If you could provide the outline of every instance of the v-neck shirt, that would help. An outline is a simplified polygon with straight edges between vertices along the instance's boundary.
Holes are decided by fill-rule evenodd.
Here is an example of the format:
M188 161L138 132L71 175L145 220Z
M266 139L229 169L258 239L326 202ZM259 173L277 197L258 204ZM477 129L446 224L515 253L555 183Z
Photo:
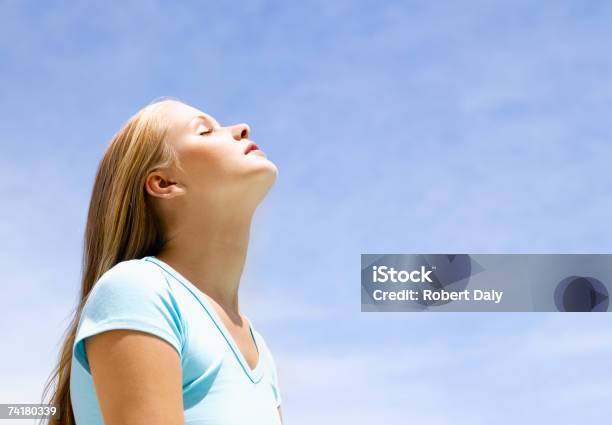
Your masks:
M258 360L255 368L251 368L236 342L204 293L171 266L155 256L147 256L140 259L122 261L103 274L90 291L80 316L73 348L70 383L70 395L77 425L104 425L95 391L84 343L87 337L113 329L133 329L154 334L169 343L180 355L182 374L182 386L185 423L191 425L260 425L281 425L278 409L281 400L275 361L265 340L246 316L250 332L258 352Z

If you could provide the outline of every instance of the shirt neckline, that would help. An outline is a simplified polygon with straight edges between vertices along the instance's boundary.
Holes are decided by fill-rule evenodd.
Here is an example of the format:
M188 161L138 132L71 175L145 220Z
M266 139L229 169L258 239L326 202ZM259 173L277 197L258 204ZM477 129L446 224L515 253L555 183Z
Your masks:
M242 368L252 382L257 383L262 377L262 370L263 354L260 346L255 336L255 332L251 321L247 316L243 314L249 325L249 329L258 353L257 363L254 369L251 368L246 359L238 347L233 337L220 318L217 313L208 300L207 295L191 282L168 264L162 260L154 256L146 256L142 260L153 262L172 276L190 291L197 298L213 321L234 353Z

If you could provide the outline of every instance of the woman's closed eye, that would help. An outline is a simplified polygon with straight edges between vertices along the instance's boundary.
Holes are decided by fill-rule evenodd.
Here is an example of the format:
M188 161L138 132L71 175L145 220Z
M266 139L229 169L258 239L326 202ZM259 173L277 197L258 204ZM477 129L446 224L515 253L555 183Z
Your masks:
M215 130L212 128L208 129L205 129L198 134L203 135L204 135L212 133Z

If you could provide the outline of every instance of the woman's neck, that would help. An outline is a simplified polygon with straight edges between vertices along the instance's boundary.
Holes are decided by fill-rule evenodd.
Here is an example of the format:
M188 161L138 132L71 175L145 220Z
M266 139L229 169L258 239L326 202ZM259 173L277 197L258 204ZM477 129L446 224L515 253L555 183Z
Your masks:
M238 298L238 291L241 277L245 264L250 235L251 217L241 220L222 220L200 219L195 226L185 223L179 228L171 232L166 244L156 256L170 265L223 308L232 320L241 319Z

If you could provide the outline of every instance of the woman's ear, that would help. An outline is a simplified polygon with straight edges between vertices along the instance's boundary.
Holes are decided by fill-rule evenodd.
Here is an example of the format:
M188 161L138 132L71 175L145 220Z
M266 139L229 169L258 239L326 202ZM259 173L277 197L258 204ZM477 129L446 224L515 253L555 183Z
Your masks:
M185 190L182 185L174 180L169 172L164 170L156 170L148 174L145 183L145 189L151 196L168 199L184 194Z

